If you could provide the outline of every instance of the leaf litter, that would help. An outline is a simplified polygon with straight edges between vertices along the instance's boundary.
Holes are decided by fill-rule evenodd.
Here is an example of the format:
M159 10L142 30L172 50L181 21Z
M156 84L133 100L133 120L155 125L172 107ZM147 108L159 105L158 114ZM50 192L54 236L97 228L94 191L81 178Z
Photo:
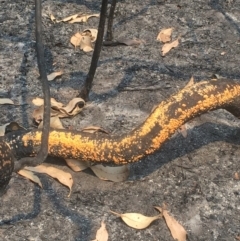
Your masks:
M97 238L92 241L108 241L108 236L109 236L107 231L105 222L103 220L101 223L101 227L97 230L96 237Z
M87 22L89 18L94 17L98 17L101 15L99 14L86 14L76 13L78 14L74 14L59 20L57 20L55 16L52 14L49 15L50 19L55 23L63 22L74 23L78 23Z
M69 188L70 190L68 197L70 197L71 192L73 183L72 175L69 173L57 168L51 166L45 163L46 164L42 164L35 167L26 167L23 169L30 171L36 172L39 173L43 173L48 175L54 178L58 179L58 181Z

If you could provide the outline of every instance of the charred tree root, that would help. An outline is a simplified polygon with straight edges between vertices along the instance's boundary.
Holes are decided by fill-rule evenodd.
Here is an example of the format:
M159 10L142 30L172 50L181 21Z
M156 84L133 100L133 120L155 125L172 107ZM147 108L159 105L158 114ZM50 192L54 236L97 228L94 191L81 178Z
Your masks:
M113 163L118 165L136 162L142 158L157 151L175 132L182 125L193 118L209 111L221 108L225 109L237 117L240 117L240 83L228 80L203 81L183 89L165 101L160 103L143 123L129 133L119 136L92 134L81 132L62 130L54 130L50 131L49 140L49 155L66 158L73 158L94 163ZM18 131L9 133L0 140L0 147L4 146L0 152L1 159L0 166L0 185L5 187L10 178L13 167L13 158L19 159L23 157L35 156L38 151L41 141L42 132L38 130L27 132Z

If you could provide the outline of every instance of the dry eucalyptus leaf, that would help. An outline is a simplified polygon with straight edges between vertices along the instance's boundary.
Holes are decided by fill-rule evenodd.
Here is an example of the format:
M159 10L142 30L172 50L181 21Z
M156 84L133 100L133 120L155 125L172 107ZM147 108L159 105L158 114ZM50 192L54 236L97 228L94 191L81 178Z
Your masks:
M189 81L185 87L183 88L187 88L193 85L194 85L195 81L194 82L194 78L192 75Z
M85 104L85 101L81 98L75 98L71 100L66 106L67 107L63 107L58 110L63 111L61 112L66 113L71 116L73 116L79 113L83 108Z
M91 15L81 15L83 16L79 15L75 18L74 18L70 21L68 22L71 23L86 22L87 22L88 19L92 17L98 17L101 15L99 14L93 14Z
M63 20L59 20L56 22L68 22L69 21L77 18L79 14L73 14L75 15L71 15L62 19Z
M100 132L107 134L109 134L107 131L100 127L96 126L90 126L86 127L80 130L83 132L93 133Z
M83 36L81 40L80 47L80 49L84 51L84 52L88 52L93 51L92 43L91 41L91 37L87 36Z
M36 110L35 108L32 114L33 119L37 122L36 123L40 124L40 123L43 119L44 106L43 105L38 108ZM59 111L51 109L51 117L57 116L59 115Z
M71 37L70 42L73 46L74 44L75 49L78 45L79 47L82 39L82 35L79 33L77 33Z
M165 56L166 54L167 53L173 48L177 47L179 45L179 41L177 38L176 40L170 43L167 43L163 45L162 50L162 56Z
M143 229L148 227L153 221L161 218L162 216L163 215L159 215L152 217L148 217L138 213L129 213L121 214L111 211L110 212L119 217L121 217L124 222L129 226L136 229Z
M65 160L67 164L73 171L77 172L82 171L88 168L89 168L90 164L89 163L85 161L81 161L74 159L65 159Z
M18 170L18 174L25 177L30 180L37 184L42 188L43 188L42 184L40 180L32 171L23 169L19 171Z
M48 75L47 76L48 81L52 81L53 80L57 77L62 75L64 73L61 71L57 71L59 72L54 72Z
M68 187L69 187L70 191L69 195L67 196L69 197L71 193L73 182L72 175L69 173L59 169L45 164L41 164L41 165L34 167L25 167L25 169L31 171L39 173L44 173L54 178L58 179L59 182Z
M97 177L103 180L109 180L115 182L121 182L127 180L129 176L129 165L115 166L105 166L101 164L99 164L90 167L94 173Z
M144 41L139 39L119 39L116 41L122 44L124 44L128 46L132 46L141 45L139 44L144 43Z
M157 40L161 41L163 43L170 42L171 40L171 36L173 28L167 28L169 29L164 29L160 31L157 37Z
M98 31L97 29L85 29L82 34L82 35L86 35L91 37L91 42L95 42L97 37Z
M188 137L187 136L187 131L186 124L182 125L179 129L179 131L184 138Z
M101 222L101 227L97 230L96 237L96 239L92 241L108 241L108 233L106 229L106 225L104 221Z
M236 180L240 180L240 176L238 172L235 172L234 175L234 179Z
M51 117L50 120L50 127L54 129L65 129L62 124L61 121L58 116L53 116L55 117ZM42 128L43 128L43 122L42 120L38 127L39 129Z
M5 124L1 126L0 127L0 136L4 136L5 134L6 125L7 126L11 123L6 123L8 124Z
M50 14L50 18L53 23L54 21L55 23L56 19L53 14Z
M11 99L7 98L0 98L0 105L5 104L9 104L14 105L13 101Z
M179 241L186 241L187 232L186 231L181 224L177 223L179 222L171 216L170 216L168 212L165 208L166 207L160 208L162 207L155 207L157 210L161 212L171 233L173 238Z
M51 105L51 107L58 108L58 109L64 106L62 103L57 101L53 98L50 99ZM44 104L44 100L41 98L38 97L34 99L33 98L32 103L37 106L42 106Z

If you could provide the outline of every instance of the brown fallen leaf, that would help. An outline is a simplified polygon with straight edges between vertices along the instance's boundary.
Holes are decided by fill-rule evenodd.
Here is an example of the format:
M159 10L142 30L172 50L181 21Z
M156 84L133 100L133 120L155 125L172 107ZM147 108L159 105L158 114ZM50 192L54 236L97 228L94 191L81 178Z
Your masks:
M59 110L62 114L66 113L68 115L65 115L61 116L61 114L59 114L59 117L65 117L70 116L74 116L80 112L83 108L85 105L85 101L81 98L74 98L64 107L59 108Z
M106 225L104 221L101 222L101 227L97 230L96 237L96 239L92 241L108 241L108 233L106 229Z
M143 229L148 227L153 221L161 218L162 216L163 215L159 215L152 217L148 217L138 213L130 213L120 214L110 210L110 212L119 217L121 217L124 222L129 226L136 229Z
M109 180L115 182L121 182L127 180L129 176L129 165L115 166L105 166L101 164L99 164L90 167L94 173L97 177L103 180Z
M54 116L50 118L50 127L54 129L65 129L63 126L61 121L58 116ZM42 128L43 128L43 122L42 120L38 127L39 129Z
M44 108L45 107L41 106L35 109L34 110L32 114L32 116L35 122L39 124L40 124L43 119L43 114ZM51 109L51 117L57 116L59 115L59 111L58 111Z
M80 131L85 132L92 133L101 132L107 134L109 134L107 131L100 127L96 126L90 126L86 127L80 130Z
M0 105L5 104L7 104L14 105L13 101L11 99L7 98L0 98Z
M183 88L187 88L193 85L194 85L195 81L194 82L194 78L192 75L189 81L185 87Z
M235 172L234 175L234 179L236 180L240 180L240 176L238 172Z
M140 45L140 44L145 42L145 41L138 39L127 39L121 38L123 39L118 39L117 42L123 44L124 44L128 46L133 46Z
M159 207L155 207L157 210L161 212L163 216L170 231L173 238L179 241L186 241L187 232L186 231L180 223L179 225L179 222L171 216L169 215L168 210L167 212L165 205L163 208Z
M52 81L53 80L57 77L62 75L64 73L61 71L57 71L59 72L54 72L48 75L47 76L48 81Z
M94 14L90 15L81 15L83 16L79 15L75 18L74 18L70 21L67 23L76 23L83 22L87 22L89 18L94 17L98 17L101 15L99 14Z
M72 99L65 107L61 102L57 102L55 99L51 98L51 117L57 116L60 118L68 117L73 116L79 113L83 108L85 104L85 101L81 98L76 98ZM34 110L32 115L34 120L38 123L40 123L43 119L43 99L39 98L35 98L32 102L36 105L38 106L41 104L42 104L40 107Z
M79 47L82 39L82 37L81 33L77 33L75 34L71 37L70 42L73 46L74 44L75 49L78 45Z
M7 126L11 123L7 123L1 126L0 127L0 136L4 136L5 134L6 126Z
M180 134L181 132L181 134L185 139L187 136L187 131L186 124L182 125L178 130Z
M77 172L82 171L90 167L91 166L90 163L86 162L87 161L82 161L74 159L65 159L65 160L67 164L73 171Z
M179 45L179 41L177 38L176 40L170 43L168 43L164 44L161 51L162 51L162 56L165 56L166 54L167 53L173 48L177 47Z
M18 170L18 174L25 177L30 180L37 184L42 188L43 188L42 184L40 180L32 171L23 169L19 171Z
M91 37L87 36L83 36L81 40L80 47L80 49L84 51L85 52L89 52L93 51L93 45L92 47Z
M236 236L235 239L240 241L240 236Z
M55 22L56 20L56 19L53 14L49 14L51 15L49 16L52 22Z
M173 28L167 28L169 29L164 29L160 31L157 37L157 40L161 41L163 43L170 42L171 40L171 36Z
M91 42L95 42L97 37L98 31L97 29L85 29L82 34L84 37L84 35L89 36L90 36L91 40Z
M55 21L58 23L59 22L67 22L71 20L75 19L80 15L78 14L73 14L75 15L71 15L60 20Z
M58 109L64 106L62 103L57 101L53 98L50 99L51 105L51 107L56 107ZM38 106L42 106L44 104L44 100L41 98L37 97L33 99L32 102L34 105Z
M27 170L40 173L44 173L54 178L58 179L58 181L69 188L70 190L68 197L70 197L71 192L73 183L72 175L69 173L54 167L50 166L46 164L41 164L41 165L34 167L26 167L23 169Z

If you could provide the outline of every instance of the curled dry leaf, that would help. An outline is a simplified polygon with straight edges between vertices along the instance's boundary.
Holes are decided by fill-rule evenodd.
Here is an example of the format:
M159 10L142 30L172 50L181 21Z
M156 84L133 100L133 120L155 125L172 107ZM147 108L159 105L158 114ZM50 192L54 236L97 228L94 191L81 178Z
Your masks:
M89 36L90 36L91 40L91 42L95 42L97 37L98 31L97 29L85 29L82 34L84 37L84 35Z
M50 166L46 164L41 164L41 165L34 167L25 167L25 169L31 171L40 173L44 173L54 178L58 179L59 182L68 187L69 187L70 191L69 195L67 196L69 197L71 193L73 182L72 175L69 173L54 167Z
M38 107L40 108L34 109L34 110L32 114L32 116L35 122L39 124L41 124L39 123L43 120L43 116L44 108L43 106ZM59 111L51 109L51 117L57 116L59 115Z
M129 165L117 166L105 166L101 164L99 164L90 167L94 173L97 177L103 180L109 180L115 182L121 182L127 180L129 176Z
M57 20L57 22L68 22L69 21L77 18L79 14L73 14L75 15L71 15L62 19L63 20Z
M148 217L138 213L129 213L121 214L111 211L110 212L119 217L121 217L124 222L129 226L136 229L143 229L148 227L153 221L161 218L162 216L163 215L159 215L152 217Z
M0 127L0 136L4 136L5 134L6 126L7 126L11 123L6 123L8 124L5 124L1 126Z
M70 21L68 22L71 23L76 23L83 22L87 22L88 19L92 17L98 17L101 15L99 14L93 14L91 15L79 15L75 18L74 18Z
M65 129L62 124L61 121L58 116L53 116L55 117L51 117L50 120L50 127L54 129ZM42 120L38 127L39 128L43 128L43 122Z
M187 88L193 85L194 85L195 81L194 82L194 78L192 75L189 81L185 87L183 88Z
M107 131L100 127L96 126L90 126L86 127L80 130L83 132L93 133L100 132L107 134L109 134Z
M91 37L87 36L83 36L81 40L80 47L80 49L84 51L85 52L89 52L93 51L92 43L91 41Z
M235 172L234 175L234 179L236 180L240 180L240 176L238 172Z
M82 110L85 104L85 101L81 98L75 98L70 101L64 108L64 106L61 102L57 102L55 99L51 98L51 117L57 116L60 118L62 118L76 115L77 114ZM40 123L43 119L43 100L40 98L36 98L32 101L35 105L38 105L42 104L40 107L34 110L32 115L34 120L38 123Z
M77 172L82 171L90 167L90 163L86 162L87 161L82 161L74 159L65 159L65 160L67 164L73 171Z
M186 124L184 124L179 128L180 129L178 130L185 139L187 136L187 129Z
M179 41L177 38L176 40L170 43L167 43L163 45L162 50L162 56L165 56L166 54L167 53L173 48L177 47L179 45Z
M57 101L53 98L50 99L51 105L51 107L55 107L59 109L60 108L64 106L62 103ZM38 97L34 99L33 98L32 103L37 106L42 106L44 104L44 100L41 98Z
M7 104L14 105L13 101L11 99L7 98L0 98L0 105L5 104Z
M82 35L79 33L74 34L72 37L71 36L70 42L73 46L74 44L75 49L78 45L79 47L82 39Z
M64 73L61 71L57 71L59 72L54 72L48 75L47 76L48 81L52 81L53 80L57 77L62 75Z
M167 28L169 29L164 29L160 31L157 37L157 40L161 41L163 43L170 42L171 40L171 36L173 28Z
M49 16L52 22L55 22L56 20L56 19L53 14L49 14L51 15Z
M170 231L173 238L178 240L179 241L186 241L187 232L186 231L181 224L177 223L179 222L171 216L169 214L165 207L161 208L162 207L155 207L157 210L161 212L163 216Z
M66 107L59 108L59 112L60 110L63 114L65 113L69 116L74 116L80 112L83 108L85 105L85 101L81 98L75 98L71 100L66 106ZM65 114L63 117L67 117ZM58 116L61 117L61 115Z
M145 42L145 41L138 39L125 39L121 38L123 39L118 39L117 42L123 44L127 45L128 46L133 46L140 45L140 44Z
M31 171L29 170L23 169L19 171L18 170L18 174L25 177L30 180L37 184L42 188L42 184L39 178Z
M108 233L106 229L106 225L104 221L102 221L101 224L101 226L98 230L96 234L96 239L92 241L108 241Z

